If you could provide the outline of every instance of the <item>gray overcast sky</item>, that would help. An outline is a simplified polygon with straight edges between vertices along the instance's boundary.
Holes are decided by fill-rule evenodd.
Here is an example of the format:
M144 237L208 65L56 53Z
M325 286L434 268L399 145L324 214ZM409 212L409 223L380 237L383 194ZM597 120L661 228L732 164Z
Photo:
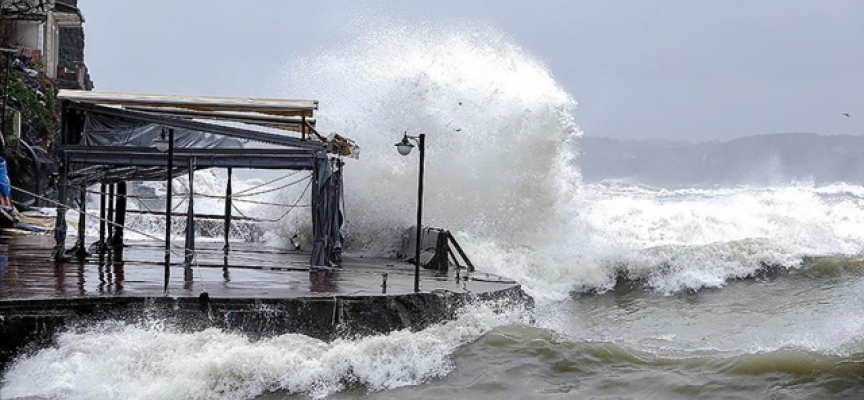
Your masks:
M493 25L549 67L555 77L580 103L574 117L587 135L617 138L663 138L699 141L768 133L799 132L864 135L864 0L701 1L679 0L647 1L468 1L464 0L359 2L347 0L325 1L79 0L86 19L86 60L98 90L280 97L286 91L280 84L287 59L311 55L348 40L362 20L392 15L405 20L427 22L464 20Z

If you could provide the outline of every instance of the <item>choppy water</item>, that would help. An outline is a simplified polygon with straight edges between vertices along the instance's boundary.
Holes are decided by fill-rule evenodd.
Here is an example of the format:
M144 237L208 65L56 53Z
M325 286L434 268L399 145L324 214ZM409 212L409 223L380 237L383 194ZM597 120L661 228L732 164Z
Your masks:
M20 359L4 373L0 397L35 396L50 398L282 398L331 396L335 398L575 398L598 396L646 398L707 397L768 398L860 398L864 392L864 255L864 187L839 184L818 187L805 183L768 187L666 189L614 183L583 185L579 178L576 140L581 133L571 115L577 102L557 84L547 68L494 29L475 25L421 26L393 23L365 28L355 42L288 65L286 76L287 97L314 97L322 100L321 125L355 138L363 147L363 160L347 165L347 190L350 251L363 254L391 253L401 232L413 219L416 159L397 156L392 146L403 130L428 133L426 222L454 230L478 266L519 280L537 300L537 309L496 312L487 305L472 306L459 320L422 331L326 343L295 334L258 341L216 330L182 334L155 321L148 325L102 324L87 331L60 335L55 346ZM265 240L278 242L309 225L301 216L283 221ZM201 174L203 189L219 192L218 179ZM273 200L295 196L289 189Z

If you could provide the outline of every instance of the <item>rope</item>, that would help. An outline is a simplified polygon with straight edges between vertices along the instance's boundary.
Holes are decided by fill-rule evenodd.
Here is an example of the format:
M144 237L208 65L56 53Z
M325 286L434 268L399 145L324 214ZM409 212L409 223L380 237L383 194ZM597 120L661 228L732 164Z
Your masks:
M241 211L236 205L232 204L232 208L238 212L242 217L260 222L266 222L270 223L282 221L292 211L297 208L304 208L311 207L311 204L300 205L299 203L308 191L312 181L308 179L306 187L297 199L293 204L277 203L273 203L250 200L236 199L235 202L244 202L256 204L276 206L289 209L275 219L263 219L251 218ZM158 197L142 197L127 195L122 197L132 198L138 202L148 212L154 215L159 215L159 212L153 211L142 199L146 198L157 199L162 199ZM189 201L189 193L185 194L175 194L180 198L180 202L171 208L172 213L176 211L185 203ZM196 193L195 195L208 198L215 198L222 199L224 196L217 196L200 193ZM88 191L89 193L100 194L100 192L92 191ZM295 181L290 184L295 184Z
M164 196L160 197L161 196L143 196L126 194L126 195L117 194L115 193L114 197L121 197L139 199L148 199L152 200L159 199L164 199ZM101 191L90 190L86 190L87 193L101 195ZM185 195L185 193L174 193L174 195ZM106 194L107 197L107 191ZM66 185L69 186L71 185Z
M180 208L181 205L188 200L189 197L187 196L183 196L178 204L171 209L171 211L172 213Z
M143 200L137 199L135 200L138 200L139 205L146 209L149 212L155 214L156 212L148 206L147 205Z
M257 201L252 200L240 199L234 199L235 202L242 202L261 205L266 205L280 207L289 207L293 208L300 207L311 207L311 204L297 205L292 205L281 203L277 203Z
M279 218L275 220L269 222L277 222L282 220L283 219L292 211L297 207L297 205L306 193L310 187L312 182L311 178L307 184L303 191L292 206L283 214Z
M163 195L162 197L156 196L147 196L125 195L115 194L115 197L124 197L128 199L136 200L139 204L149 212L156 214L143 200L146 199L157 199L161 200L165 198ZM174 193L173 196L180 198L180 202L173 206L171 211L173 212L178 210L184 203L188 201L189 197L189 193ZM85 193L97 194L101 195L102 193L98 191L86 190ZM208 196L203 194L195 193L195 195L200 195L204 197L217 197L215 196Z
M232 208L239 214L243 217L246 218L250 218L244 214L236 205L232 204Z
M106 223L112 226L121 228L141 235L148 238L165 243L164 239L139 230L121 225L107 219L102 218L97 215L90 214L48 198L11 185L12 189L22 193L42 200L61 208L71 209L79 213L84 215ZM206 285L201 272L196 250L189 249L184 246L180 246L173 243L174 236L169 234L171 240L167 243L169 248L167 251L177 256L184 256L187 251L192 255L192 261L198 270L199 280L201 284L203 292L206 292ZM173 250L171 248L183 250L182 252Z
M156 241L165 242L164 238L159 237L137 229L124 226L97 215L92 214L43 196L33 193L21 188L10 185L13 190L35 198L40 199L59 208L73 210L85 216L105 223L114 227L118 227ZM198 278L204 292L206 292L206 283L200 270L201 267L198 258L198 250L189 249L184 246L173 244L174 236L169 234L171 238L167 244L169 248L167 251L178 256L185 256L186 251L190 253L192 257L191 261L198 270ZM295 208L311 186L312 181L309 180L302 193L288 211L275 221L279 221ZM366 290L377 282L377 279L372 279L369 284L357 290L343 295L352 295ZM355 274L373 274L377 276L380 273L376 271L351 271ZM232 204L232 207L242 216L249 218L238 208ZM182 203L188 199L188 196L184 196L180 204L173 208L176 210ZM298 180L282 187L293 185L303 180ZM133 197L140 201L141 197L130 196L126 195L125 197ZM389 270L388 273L400 273L402 272ZM334 308L334 321L335 319L337 310ZM280 187L269 191L278 190ZM207 252L207 250L202 249L202 252Z
M136 200L143 203L142 200L164 200L165 196L145 196L128 194L126 195L115 194L115 197L123 197ZM284 207L289 207L290 204L269 202L239 198L232 201L246 203ZM216 195L205 193L195 193L195 197L200 197L216 199L223 199L227 196L221 195ZM190 193L173 193L174 196L183 197L188 196ZM93 190L88 190L85 192L92 194L101 195L101 192ZM302 205L298 207L308 207L312 205ZM148 208L151 212L153 210Z
M136 233L148 238L162 242L166 241L164 239L136 229L123 226L114 222L96 215L80 211L82 210L61 203L52 199L42 196L36 194L20 188L10 185L12 189L35 198L40 199L61 208L70 209L86 216L119 228ZM169 243L169 247L179 248L185 252L187 250L185 247ZM174 254L179 255L179 253L169 250Z
M233 194L231 198L244 197L248 197L266 194L289 187L308 179L311 178L311 173L310 175L289 183L285 185L266 190L258 192L243 194L244 195Z
M380 281L377 279L373 279L369 284L359 289L349 293L341 294L341 296L351 296L366 290ZM380 277L380 272L377 272L377 271L372 274L378 274Z
M288 178L297 174L301 172L301 169L292 173L283 176L252 187L239 191L233 194L234 196L248 192L279 181Z
M311 177L310 175L300 179L281 186L266 190L252 193L245 193L251 190L257 189L263 186L288 177L295 175L301 171L296 172L241 191L230 196L235 202L241 202L253 204L292 208L301 207L309 207L312 205L291 205L283 203L278 203L246 199L243 197L250 197L269 193L292 186L305 180ZM126 195L115 194L116 197L120 197L131 198L139 201L140 204L142 200L159 200L164 199L164 196L146 196L126 194ZM223 199L227 196L205 193L195 193L194 195L200 197L218 199ZM93 190L85 190L86 193L101 195L101 192ZM174 193L175 196L181 196L187 198L190 193ZM152 210L145 206L150 212Z

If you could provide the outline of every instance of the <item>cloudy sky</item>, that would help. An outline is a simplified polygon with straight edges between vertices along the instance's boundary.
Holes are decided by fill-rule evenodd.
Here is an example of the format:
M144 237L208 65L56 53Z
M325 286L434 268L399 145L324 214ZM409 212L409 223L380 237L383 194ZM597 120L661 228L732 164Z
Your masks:
M787 132L864 135L864 2L856 0L697 1L683 0L556 1L464 0L358 2L349 0L302 2L274 0L238 1L216 0L79 0L86 19L86 60L98 90L274 97L285 95L282 78L289 60L313 55L346 42L368 23L385 23L389 19L421 23L464 21L494 26L547 66L556 78L580 103L575 116L586 135L619 138L664 138L696 141L724 139L748 135Z

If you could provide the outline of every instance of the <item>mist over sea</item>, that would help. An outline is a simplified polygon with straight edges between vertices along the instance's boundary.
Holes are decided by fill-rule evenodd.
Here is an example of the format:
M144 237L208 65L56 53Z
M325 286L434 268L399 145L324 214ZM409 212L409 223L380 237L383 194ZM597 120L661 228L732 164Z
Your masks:
M551 70L494 28L466 24L372 26L355 41L285 65L285 97L320 99L319 127L348 135L364 148L360 161L348 160L345 179L350 254L391 255L415 213L416 159L398 156L392 145L403 131L428 134L425 223L451 229L480 269L516 279L537 302L534 310L514 309L503 312L483 303L468 307L457 320L421 331L327 342L292 334L257 340L224 331L182 332L158 320L134 325L111 321L58 336L53 346L20 357L3 375L0 397L154 399L195 398L476 398L480 399L621 397L636 398L861 398L864 390L864 186L844 175L814 169L811 180L793 164L806 158L813 168L835 161L788 154L768 141L765 157L746 156L718 145L697 154L690 148L665 152L649 146L628 153L580 141L582 133L572 115L578 102L557 83ZM260 242L275 246L310 228L302 214L270 228ZM200 173L195 191L221 193L223 182L217 174ZM249 204L243 213L267 218L269 211ZM275 202L293 198L298 194L289 189L272 195ZM264 180L252 177L239 184L239 190ZM142 218L134 221L143 230L152 222ZM628 159L631 170L611 167ZM814 144L834 139L806 136ZM203 201L200 208L221 206Z
M625 182L664 187L698 187L783 186L792 183L807 183L819 185L828 185L840 182L858 185L864 184L864 137L845 135L824 136L813 133L775 133L727 140L699 143L663 140L615 140L606 138L584 137L579 140L578 147L581 153L577 163L585 182L592 183L606 181Z

